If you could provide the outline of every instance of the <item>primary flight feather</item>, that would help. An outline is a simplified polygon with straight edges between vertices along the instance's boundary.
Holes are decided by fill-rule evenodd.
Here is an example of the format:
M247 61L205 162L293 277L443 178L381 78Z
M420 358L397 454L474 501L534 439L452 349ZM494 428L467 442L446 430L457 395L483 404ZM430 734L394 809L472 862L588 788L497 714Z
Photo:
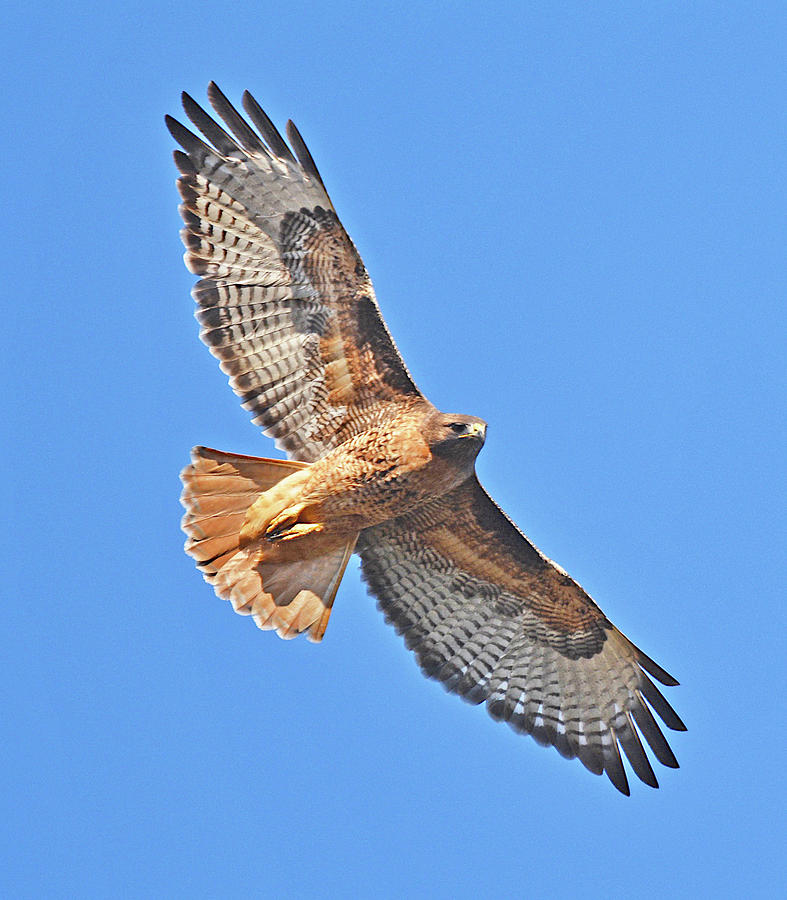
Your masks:
M672 730L686 728L649 676L667 686L678 683L615 628L584 590L527 539L484 492L473 465L484 441L486 424L472 416L440 413L416 387L384 323L364 264L339 220L309 151L293 123L287 123L288 145L248 91L242 100L250 125L212 82L207 97L227 131L185 93L184 110L205 141L169 116L166 124L184 151L175 151L187 268L201 277L193 289L202 336L256 423L286 451L291 462L240 456L197 446L182 476L186 549L216 591L240 613L288 638L305 632L313 641L322 639L341 577L353 551L360 555L364 578L389 623L401 634L425 673L473 704L485 702L491 715L611 780L622 793L630 793L620 748L641 781L658 786L640 735L665 767L678 765L652 711Z

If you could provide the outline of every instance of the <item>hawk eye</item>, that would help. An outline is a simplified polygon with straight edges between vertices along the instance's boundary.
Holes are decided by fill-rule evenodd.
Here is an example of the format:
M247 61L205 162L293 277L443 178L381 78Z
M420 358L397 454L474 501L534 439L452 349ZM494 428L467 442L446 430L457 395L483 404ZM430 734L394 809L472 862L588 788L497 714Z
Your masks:
M449 426L453 433L459 435L467 433L467 425L463 423L458 423L450 423Z

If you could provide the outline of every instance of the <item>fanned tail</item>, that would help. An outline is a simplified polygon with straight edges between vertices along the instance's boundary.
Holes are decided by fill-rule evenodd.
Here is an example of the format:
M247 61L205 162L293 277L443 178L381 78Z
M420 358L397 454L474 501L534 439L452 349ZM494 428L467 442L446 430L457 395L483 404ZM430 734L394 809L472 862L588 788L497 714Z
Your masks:
M231 602L236 612L253 617L259 628L276 630L282 638L292 638L305 631L311 641L320 641L324 634L338 587L355 545L357 535L346 538L339 545L300 559L294 547L264 542L241 547L240 534L249 509L261 495L298 470L305 468L307 464L236 455L197 446L192 452L192 462L180 473L184 486L181 501L186 510L181 526L188 536L185 549L195 560L206 581L213 585L217 595Z

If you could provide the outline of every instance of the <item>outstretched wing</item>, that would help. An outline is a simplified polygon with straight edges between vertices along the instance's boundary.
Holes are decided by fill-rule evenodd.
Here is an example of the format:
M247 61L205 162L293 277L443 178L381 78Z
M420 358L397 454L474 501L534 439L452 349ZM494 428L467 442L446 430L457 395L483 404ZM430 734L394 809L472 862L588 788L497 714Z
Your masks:
M359 254L338 219L312 159L298 131L290 121L287 131L293 152L248 92L243 95L244 107L257 132L237 111L212 82L207 96L231 134L226 131L184 92L183 107L208 144L169 116L166 125L185 152L175 151L185 227L182 232L187 267L202 278L193 289L202 336L256 422L294 459L312 462L351 436L388 417L396 407L419 394L383 322L369 278Z
M472 703L485 702L491 715L523 733L530 733L541 745L554 745L565 758L578 757L591 772L607 775L620 792L630 792L619 749L623 749L638 777L653 787L659 786L640 740L642 734L660 763L675 768L678 764L652 713L651 707L671 730L686 729L647 674L668 686L678 683L617 630L576 582L543 556L496 506L474 476L452 492L413 513L362 532L356 549L361 554L363 575L386 618L404 638L425 674Z

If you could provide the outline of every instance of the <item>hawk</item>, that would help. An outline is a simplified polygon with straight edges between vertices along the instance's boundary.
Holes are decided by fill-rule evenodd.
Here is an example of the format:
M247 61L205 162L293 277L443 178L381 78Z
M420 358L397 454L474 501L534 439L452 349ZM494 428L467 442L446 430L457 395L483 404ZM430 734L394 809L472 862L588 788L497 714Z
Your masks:
M313 642L322 640L341 577L353 551L360 555L363 577L386 619L404 639L424 673L472 704L484 703L492 717L608 777L620 792L630 793L620 749L639 778L652 787L659 786L640 737L665 767L678 766L653 712L673 731L686 728L650 678L670 687L678 682L626 638L562 568L541 553L488 496L475 474L474 461L483 444L487 425L477 417L439 412L417 388L384 323L364 264L339 220L312 157L293 122L287 124L288 145L248 91L243 96L244 118L212 82L207 95L224 128L184 92L182 105L201 138L168 115L166 124L182 149L175 151L187 268L200 277L193 290L202 337L254 420L287 454L289 461L247 457L196 446L182 476L186 549L217 594L261 627L288 639L304 632Z

